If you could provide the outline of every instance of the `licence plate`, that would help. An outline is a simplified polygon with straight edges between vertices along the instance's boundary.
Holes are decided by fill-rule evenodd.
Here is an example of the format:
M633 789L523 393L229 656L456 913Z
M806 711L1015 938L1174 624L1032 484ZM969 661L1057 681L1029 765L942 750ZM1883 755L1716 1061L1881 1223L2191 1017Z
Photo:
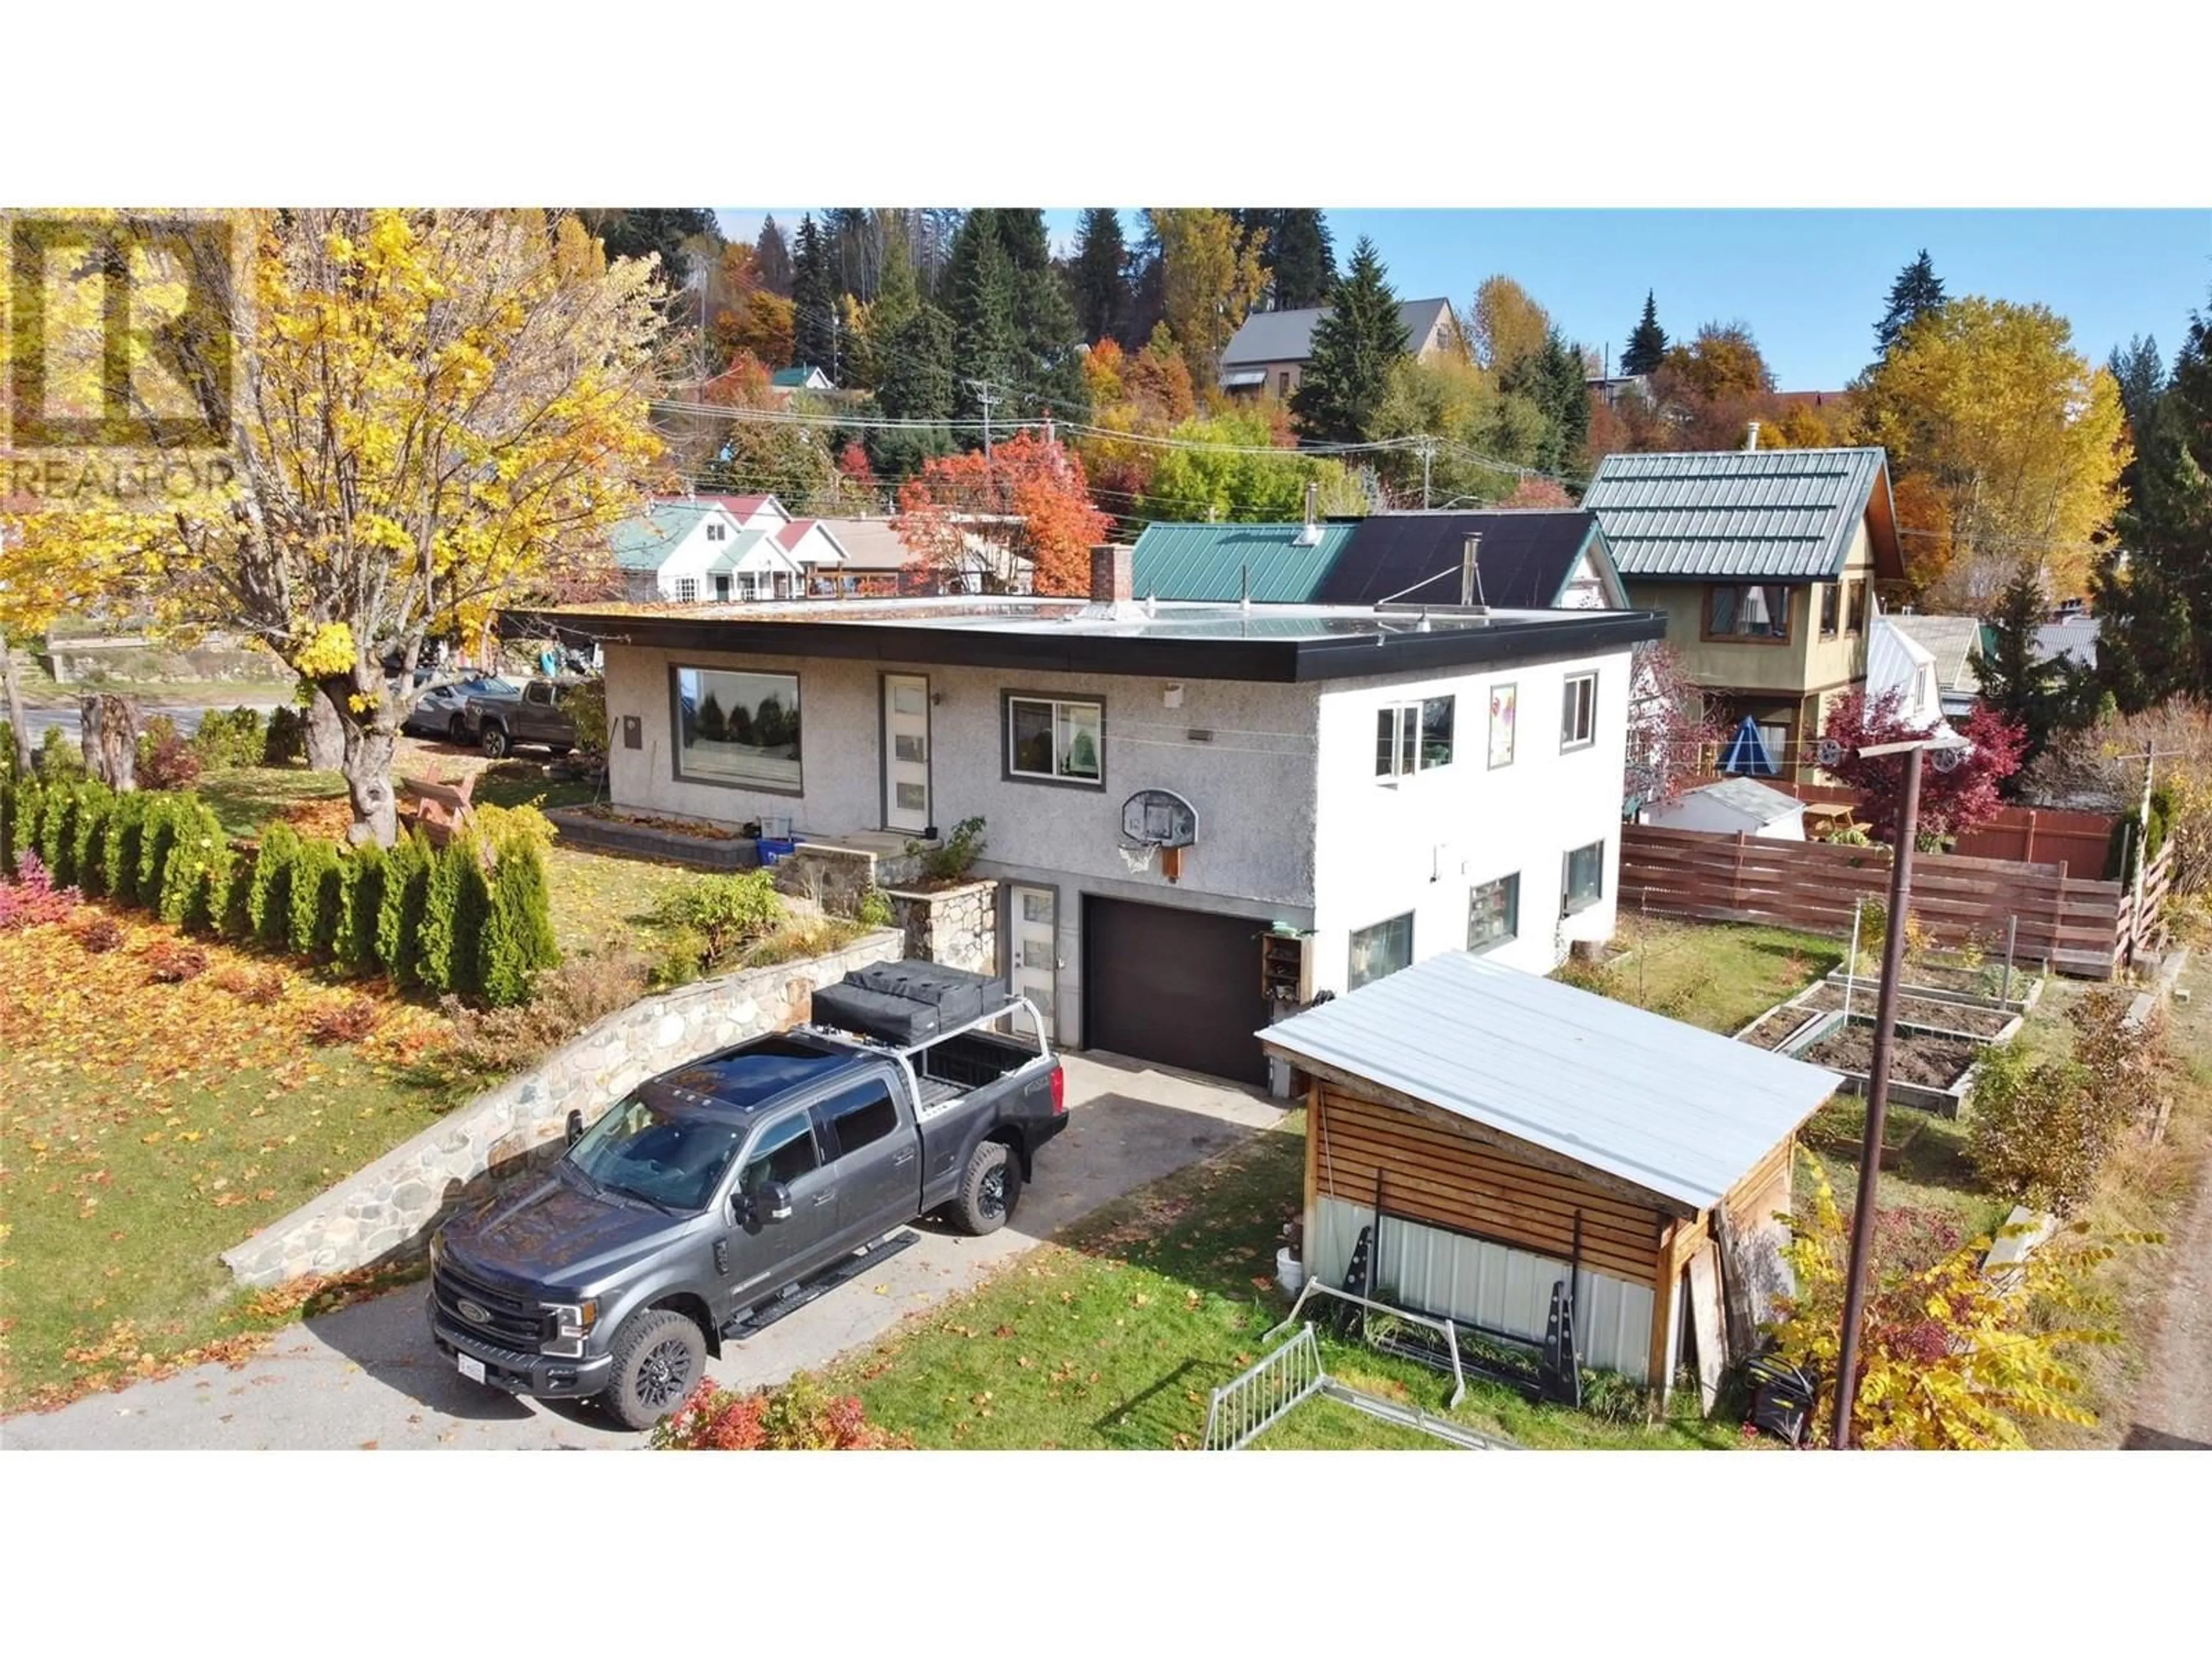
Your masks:
M484 1362L466 1353L458 1355L459 1370L465 1377L479 1383L487 1382L487 1374Z

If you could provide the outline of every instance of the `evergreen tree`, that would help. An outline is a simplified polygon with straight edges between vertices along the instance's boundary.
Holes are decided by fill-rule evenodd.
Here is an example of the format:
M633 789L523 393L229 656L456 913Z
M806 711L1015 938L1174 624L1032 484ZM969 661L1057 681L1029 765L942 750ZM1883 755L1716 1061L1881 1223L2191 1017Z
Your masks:
M1981 701L2021 726L2027 736L2021 763L2024 768L2045 749L2055 735L2094 719L2097 695L2087 671L2075 667L2069 659L2039 656L2036 634L2047 610L2040 568L2031 561L2020 565L2002 591L1995 610L1984 623L1984 642L1971 652L1971 663L1979 681Z
M802 218L794 248L793 287L795 363L818 368L834 381L839 380L837 362L840 323L837 286L825 242L811 215Z
M686 274L686 244L696 237L720 240L720 232L711 212L696 209L597 209L582 210L579 216L587 228L598 235L608 258L638 258L657 254L662 272L672 286L682 283Z
M1647 375L1657 369L1664 357L1668 343L1668 336L1657 319L1655 293L1648 291L1641 318L1631 334L1620 359L1620 372L1626 376Z
M881 368L877 392L877 404L885 416L902 420L947 421L953 416L958 402L954 373L955 328L951 319L933 305L917 306L881 337L879 347Z
M786 298L792 297L794 275L791 254L782 232L771 215L765 217L754 245L755 257L763 286L772 293Z
M1914 260L1901 271L1891 288L1885 313L1875 327L1879 356L1886 357L1899 337L1918 319L1941 310L1945 301L1944 284L1936 274L1929 252L1923 247Z
M1393 364L1407 353L1409 336L1400 317L1397 297L1387 281L1387 270L1370 238L1360 239L1348 270L1330 289L1329 309L1314 329L1309 363L1291 398L1291 407L1304 436L1328 441L1364 441L1382 404Z
M2101 620L2098 646L2100 675L2123 708L2136 710L2168 696L2212 693L2212 315L2195 313L2171 376L2155 398L2142 398L2140 374L2122 378L2124 398L2132 378L2142 411L2128 410L2136 453L2130 499L2115 520L2121 551L2103 564L2094 586L2094 606Z
M1280 310L1317 307L1325 303L1336 276L1333 240L1322 212L1315 209L1239 210L1236 214L1240 230L1263 230L1267 238L1261 252L1261 263L1268 274L1269 307Z
M945 270L945 310L953 325L953 361L959 371L955 390L955 412L964 419L980 418L984 411L977 382L993 386L997 407L1001 408L1018 377L1018 332L1014 317L1015 279L998 232L996 210L979 209L968 212L954 240Z
M1549 328L1540 348L1518 359L1499 377L1499 391L1524 398L1540 416L1540 425L1527 451L1535 469L1549 473L1580 473L1584 466L1589 428L1589 402L1583 355L1553 326Z
M1128 313L1131 301L1128 252L1117 210L1110 207L1085 210L1078 231L1071 270L1077 319L1085 338L1093 342L1111 337Z
M1052 260L1048 231L1040 209L1000 209L994 216L1012 279L1017 352L1011 410L1017 416L1049 413L1067 418L1084 419L1090 414L1088 383L1082 371L1083 331L1064 276Z
M908 237L902 231L886 240L876 294L869 307L870 325L878 341L884 341L920 307L921 296Z

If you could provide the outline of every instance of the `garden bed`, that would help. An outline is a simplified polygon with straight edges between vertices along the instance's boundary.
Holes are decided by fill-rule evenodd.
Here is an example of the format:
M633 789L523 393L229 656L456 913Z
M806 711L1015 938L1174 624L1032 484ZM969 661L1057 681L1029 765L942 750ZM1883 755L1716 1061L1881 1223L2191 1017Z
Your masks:
M1977 1038L1899 1021L1891 1052L1890 1097L1893 1103L1915 1107L1948 1117L1957 1117L1982 1050L1990 1045ZM1875 1031L1873 1016L1853 1013L1847 1018L1838 1011L1816 1016L1807 1024L1778 1024L1773 1040L1760 1044L1842 1073L1844 1091L1863 1094L1868 1086Z
M1993 1044L2008 1041L2020 1030L2022 1016L2004 1008L1926 997L1901 986L1895 1012L1900 1023L1954 1033ZM1823 981L1786 1005L1818 1012L1841 1012L1845 1005L1845 988L1832 981ZM1850 988L1850 1008L1855 1015L1875 1013L1880 986L1868 987L1862 982Z
M562 841L569 845L659 860L715 872L754 869L760 864L757 841L720 827L658 817L632 818L605 809L585 807L550 808L545 814L556 825Z
M2044 980L2036 970L2016 964L2011 977L2010 995L2000 994L2006 978L2002 963L1971 968L1961 964L1923 962L1906 964L1900 994L1924 1000L1999 1010L2014 1014L2024 1014L2033 1008L2042 993ZM1862 993L1870 997L1880 991L1879 975L1852 975L1845 963L1829 971L1826 982L1839 988L1850 984L1855 1001Z

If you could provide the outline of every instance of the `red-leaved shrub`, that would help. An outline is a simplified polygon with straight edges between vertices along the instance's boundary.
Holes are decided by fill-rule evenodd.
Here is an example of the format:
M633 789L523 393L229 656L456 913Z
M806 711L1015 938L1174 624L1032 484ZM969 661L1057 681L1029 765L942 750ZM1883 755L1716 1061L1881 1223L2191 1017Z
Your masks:
M910 1448L911 1437L893 1435L867 1422L858 1398L831 1395L802 1375L780 1388L743 1394L721 1389L703 1379L676 1413L653 1429L648 1443L654 1449L740 1450L882 1449Z
M68 925L68 930L83 949L95 954L103 954L118 948L125 940L124 930L113 919L96 909L87 908L76 913Z
M151 981L161 983L181 983L197 977L207 969L210 961L206 950L181 939L165 938L155 940L143 954Z
M374 1032L382 1012L374 1001L366 997L349 996L323 1003L310 1013L307 1030L312 1040L324 1047L357 1042Z
M27 849L20 855L20 874L13 879L0 878L0 930L14 930L66 921L82 900L77 888L55 888L49 871L36 853Z

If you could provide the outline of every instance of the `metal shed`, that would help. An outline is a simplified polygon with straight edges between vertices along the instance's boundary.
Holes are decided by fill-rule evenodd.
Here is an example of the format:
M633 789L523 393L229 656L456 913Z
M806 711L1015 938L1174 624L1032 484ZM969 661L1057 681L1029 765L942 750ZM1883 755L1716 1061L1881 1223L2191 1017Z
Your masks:
M1796 1133L1840 1083L1837 1073L1474 956L1433 957L1259 1032L1263 1045L1309 1079L1304 1221L1306 1273L1340 1285L1360 1229L1376 1224L1381 1285L1396 1304L1519 1340L1540 1340L1554 1283L1571 1285L1583 1363L1655 1385L1662 1401L1693 1329L1701 1376L1717 1383L1724 1356L1743 1351L1780 1279L1776 1212L1787 1209Z
M1804 804L1793 796L1749 777L1733 777L1686 791L1673 800L1645 807L1641 815L1643 822L1654 826L1726 834L1746 834L1770 839L1805 840Z

